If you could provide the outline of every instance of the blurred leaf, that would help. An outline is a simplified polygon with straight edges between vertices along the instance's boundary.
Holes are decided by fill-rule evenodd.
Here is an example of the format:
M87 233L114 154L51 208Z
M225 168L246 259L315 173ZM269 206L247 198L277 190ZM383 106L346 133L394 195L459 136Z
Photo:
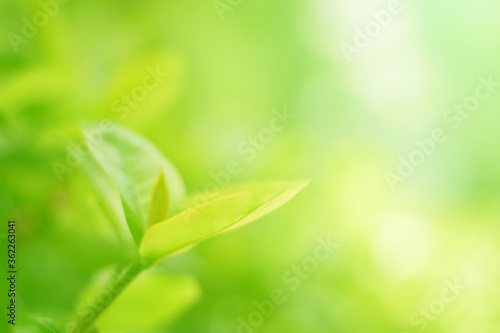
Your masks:
M111 178L102 168L94 158L90 156L83 161L82 167L90 181L90 183L94 189L99 203L106 216L111 222L115 230L122 240L123 239L130 238L130 233L128 229L126 219L123 210L123 206L120 199L120 195L116 186L113 182Z
M19 72L9 80L8 84L4 83L0 85L0 100L3 107L10 109L16 106L26 105L35 101L50 100L68 93L71 89L74 82L72 79L71 73L59 67L55 67L51 65L43 66L37 67L27 68ZM35 117L31 113L30 117Z
M130 284L101 315L97 320L96 324L100 331L128 332L135 331L145 332L158 326L167 324L176 318L199 299L200 295L200 289L195 279L189 276L173 276L158 272L145 272Z
M120 194L128 226L136 243L139 243L146 229L147 217L150 204L150 196L160 170L164 173L169 185L170 201L170 206L174 212L179 211L182 207L185 194L183 182L176 169L152 144L143 138L127 130L116 126L109 132L102 131L96 124L84 126L88 133L97 133L98 130L102 135L102 142L97 141L93 146L92 152L98 161L115 183Z
M243 225L259 218L274 210L284 204L292 198L307 185L309 181L293 181L291 182L277 182L255 186L196 205L165 221L152 226L146 233L141 243L140 254L149 262L154 262L166 256L179 251L217 234Z
M29 316L33 319L33 320L44 333L63 333L63 331L61 327L51 318L39 313L34 313Z
M155 224L168 218L169 211L169 207L170 195L167 183L164 176L163 171L160 171L158 179L153 190L148 218L148 228Z

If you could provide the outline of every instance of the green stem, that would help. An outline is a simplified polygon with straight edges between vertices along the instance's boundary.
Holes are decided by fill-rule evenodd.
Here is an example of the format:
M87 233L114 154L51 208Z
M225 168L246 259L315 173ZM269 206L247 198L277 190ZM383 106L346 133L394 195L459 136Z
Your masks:
M148 267L142 259L138 259L127 266L109 283L107 287L100 291L98 295L94 298L93 302L82 309L78 309L78 315L75 320L67 325L66 332L77 333L87 333L95 321L99 316L116 298L125 288L131 282L144 270Z

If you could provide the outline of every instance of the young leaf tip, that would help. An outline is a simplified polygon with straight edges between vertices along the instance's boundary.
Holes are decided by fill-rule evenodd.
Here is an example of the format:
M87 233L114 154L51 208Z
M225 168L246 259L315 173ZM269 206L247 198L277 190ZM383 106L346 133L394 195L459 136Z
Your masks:
M168 218L169 210L170 195L167 181L165 178L163 170L160 170L159 175L155 184L151 195L147 226L148 228L157 223L167 219Z
M162 222L156 224L149 228L141 242L140 253L147 262L153 263L167 256L184 250L201 241L223 232L231 230L251 222L273 211L286 203L309 184L310 180L301 180L297 181L287 181L267 183L253 186L215 198L189 208L182 212Z

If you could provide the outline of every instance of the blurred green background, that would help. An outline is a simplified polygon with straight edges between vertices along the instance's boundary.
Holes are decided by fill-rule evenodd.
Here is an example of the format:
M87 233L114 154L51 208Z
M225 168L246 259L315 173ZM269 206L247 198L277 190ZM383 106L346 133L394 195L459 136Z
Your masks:
M59 6L31 38L22 33L26 22L45 9L38 1L1 1L0 7L0 219L18 221L18 332L39 332L28 314L40 313L62 323L70 317L81 294L97 272L127 259L80 167L58 180L52 163L65 161L69 141L77 139L81 121L110 119L148 138L176 165L190 194L201 192L232 159L240 162L243 170L231 179L231 185L290 179L312 179L312 183L289 204L245 228L210 239L191 250L161 262L160 270L176 275L191 275L196 287L190 305L150 332L238 332L239 318L246 320L275 288L286 291L287 300L251 332L333 332L498 332L500 328L499 279L500 154L497 146L500 139L499 91L494 92L454 130L444 118L446 111L475 93L480 78L500 80L499 2L494 0L466 1L400 1L400 12L348 61L342 51L342 43L354 44L357 28L362 29L392 1L289 0L185 1L70 1ZM436 128L442 128L448 138L392 192L385 175L398 169L400 155L406 158L417 148L415 141L428 139ZM341 247L291 291L282 276L313 253L319 236L329 237ZM239 149L269 126L277 110L285 109L296 117L250 158ZM150 68L160 68L170 75L138 103L119 112L117 99L141 85ZM442 302L449 283L458 280L468 288L450 302ZM426 317L418 311L430 307L431 314Z

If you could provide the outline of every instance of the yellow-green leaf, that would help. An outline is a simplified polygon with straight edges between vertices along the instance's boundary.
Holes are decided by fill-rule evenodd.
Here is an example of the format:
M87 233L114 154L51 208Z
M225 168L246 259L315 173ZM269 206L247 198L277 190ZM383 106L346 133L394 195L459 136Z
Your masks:
M149 212L148 217L148 228L157 223L167 219L169 212L169 207L170 195L166 179L165 179L163 171L160 171L160 173L151 195L151 199Z
M84 133L89 139L89 143L93 141L91 152L102 168L110 177L118 190L129 229L136 243L139 244L146 229L151 196L159 172L163 171L169 187L169 207L174 212L178 212L183 208L185 192L181 177L173 165L148 141L137 134L115 125L105 132L102 126L95 124L86 124Z
M310 181L292 181L290 182L277 182L254 186L198 204L163 222L157 223L148 230L143 238L140 248L140 253L147 262L152 263L174 253L185 249L203 240L222 232L238 227L255 220L285 204L307 185Z

